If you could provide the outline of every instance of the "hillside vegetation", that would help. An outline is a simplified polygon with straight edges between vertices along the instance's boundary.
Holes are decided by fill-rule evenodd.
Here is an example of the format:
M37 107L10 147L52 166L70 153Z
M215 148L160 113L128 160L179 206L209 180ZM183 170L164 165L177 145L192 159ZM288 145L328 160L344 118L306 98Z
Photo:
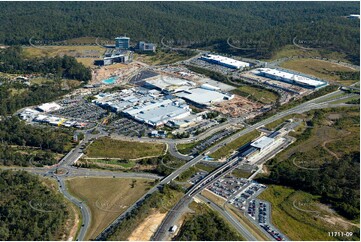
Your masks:
M360 194L360 170L359 115L358 106L355 108L344 108L320 110L312 111L307 114L308 118L306 122L308 127L300 134L296 134L297 141L274 158L267 162L267 166L270 171L270 175L266 177L260 178L260 181L270 183L289 186L296 189L300 189L315 195L319 195L321 203L330 204L340 214L349 219L355 219L359 218Z
M119 35L126 34L131 37L132 41L147 40L160 44L162 37L167 45L175 46L209 47L217 51L256 57L271 57L273 53L282 47L291 44L294 37L312 47L319 47L345 53L352 62L359 63L359 21L345 18L348 14L359 12L359 4L355 2L44 2L35 4L24 2L5 2L0 4L0 24L2 28L0 35L0 42L8 45L21 44L28 44L31 37L41 42L46 43L86 36L100 37L111 39ZM250 50L241 50L232 48L226 43L229 36L234 45L245 48Z
M1 216L0 225L0 238L5 241L28 240L28 241L65 240L62 236L65 230L65 221L70 217L69 212L61 195L55 193L41 182L38 177L22 171L15 172L11 171L0 171L0 212Z

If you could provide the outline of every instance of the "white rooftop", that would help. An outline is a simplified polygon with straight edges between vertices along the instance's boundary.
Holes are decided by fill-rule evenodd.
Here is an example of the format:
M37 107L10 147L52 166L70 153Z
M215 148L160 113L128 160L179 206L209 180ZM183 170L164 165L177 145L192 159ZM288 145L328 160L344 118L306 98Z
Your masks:
M268 146L273 142L274 142L274 139L272 138L270 138L266 136L262 136L262 137L258 139L252 143L251 142L251 146L261 149L262 149Z
M325 83L325 82L313 79L303 76L286 72L275 69L267 68L260 68L259 71L265 73L273 75L279 77L285 78L287 79L296 81L296 82L305 84L313 86L317 86L324 85Z
M60 105L54 102L50 103L45 103L41 105L38 106L38 110L39 109L44 112L54 111L60 109L61 107Z
M241 61L226 57L217 55L209 54L205 56L202 57L206 59L215 61L229 65L235 66L237 68L241 68L250 66L250 64L246 62Z
M165 89L177 89L178 87L185 86L195 86L195 83L192 82L184 79L177 78L166 76L157 76L153 77L145 79L146 83L150 84L162 90Z
M177 96L185 98L193 102L204 105L209 105L213 103L220 102L228 99L232 99L234 97L232 96L228 96L220 92L212 90L208 90L203 88L196 88L188 90L186 92L179 95Z

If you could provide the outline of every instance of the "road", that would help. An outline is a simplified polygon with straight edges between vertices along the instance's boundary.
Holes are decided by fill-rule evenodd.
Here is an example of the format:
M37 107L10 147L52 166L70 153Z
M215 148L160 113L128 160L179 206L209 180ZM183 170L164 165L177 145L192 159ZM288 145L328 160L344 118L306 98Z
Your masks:
M57 177L57 181L59 186L59 190L66 198L77 206L78 206L81 211L82 220L82 224L81 226L76 240L81 241L83 241L88 228L89 228L91 220L91 214L89 208L81 201L69 194L66 187L64 180L62 177Z
M241 226L239 222L222 207L219 206L212 201L200 194L198 194L197 197L211 206L212 209L216 211L221 215L228 221L232 224L232 225L246 240L251 241L257 241L257 237L256 239L248 230Z

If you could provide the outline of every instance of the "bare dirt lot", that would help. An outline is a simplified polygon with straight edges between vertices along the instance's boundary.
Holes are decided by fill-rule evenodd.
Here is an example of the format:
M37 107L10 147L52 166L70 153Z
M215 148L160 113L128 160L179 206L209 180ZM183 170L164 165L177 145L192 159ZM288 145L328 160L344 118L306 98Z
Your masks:
M235 117L239 116L243 114L251 112L261 108L262 105L258 103L253 102L244 97L243 97L236 95L235 96L232 100L224 102L217 104L213 107L213 109L224 114L231 115L229 116Z
M128 238L129 241L149 241L151 237L157 229L166 215L166 213L164 213L156 212L145 219L131 234Z

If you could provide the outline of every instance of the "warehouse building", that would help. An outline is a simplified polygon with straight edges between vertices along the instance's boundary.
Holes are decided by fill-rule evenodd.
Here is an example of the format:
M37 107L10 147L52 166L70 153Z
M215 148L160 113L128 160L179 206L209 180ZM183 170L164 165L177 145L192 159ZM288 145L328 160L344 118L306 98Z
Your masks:
M175 95L184 99L194 105L203 108L207 107L215 103L221 102L226 100L230 100L234 98L234 94L223 93L218 91L212 90L208 90L210 89L202 87L200 88L196 88L190 89L180 93L175 94Z
M227 68L236 69L242 69L246 67L250 67L250 63L245 62L237 60L230 58L217 55L209 54L205 55L199 58L210 63L216 64L227 67Z
M256 74L260 76L283 82L300 86L309 89L316 89L324 87L328 85L326 81L314 79L307 77L291 73L285 71L281 71L276 69L266 68L261 68L257 70Z

